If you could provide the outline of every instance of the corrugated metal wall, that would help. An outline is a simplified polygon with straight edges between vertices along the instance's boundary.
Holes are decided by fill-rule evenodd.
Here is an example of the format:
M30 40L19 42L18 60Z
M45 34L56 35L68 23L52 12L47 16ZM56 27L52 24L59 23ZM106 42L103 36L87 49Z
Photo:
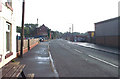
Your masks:
M96 40L96 44L100 44L106 46L114 47L118 47L119 46L118 43L118 38L120 38L120 33L118 31L118 26L119 28L118 23L118 18L114 18L114 19L107 20L102 22L96 23L95 24L95 32Z
M118 19L116 18L111 20L110 20L99 23L96 23L95 25L96 29L95 27L96 36L117 36L118 34ZM119 33L119 35L120 35L120 34Z

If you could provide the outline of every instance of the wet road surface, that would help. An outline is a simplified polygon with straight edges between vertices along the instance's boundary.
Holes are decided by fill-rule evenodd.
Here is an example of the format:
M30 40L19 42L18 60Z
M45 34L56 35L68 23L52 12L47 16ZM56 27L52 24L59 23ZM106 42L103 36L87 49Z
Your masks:
M81 47L81 46L70 43L67 41L60 39L56 39L58 40L53 40L49 42L50 51L53 58L53 59L56 69L57 70L60 77L118 77L118 56L114 54L104 52L96 50L83 47Z

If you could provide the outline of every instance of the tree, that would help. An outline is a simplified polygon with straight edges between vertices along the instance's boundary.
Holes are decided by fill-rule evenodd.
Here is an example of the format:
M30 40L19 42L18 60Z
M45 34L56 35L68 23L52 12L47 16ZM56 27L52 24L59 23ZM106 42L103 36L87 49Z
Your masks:
M22 28L19 26L17 26L17 31L18 33L22 33Z
M50 39L50 37L51 29L49 29L47 30L48 34L48 38Z
M24 27L24 33L25 37L30 37L30 34L29 27Z

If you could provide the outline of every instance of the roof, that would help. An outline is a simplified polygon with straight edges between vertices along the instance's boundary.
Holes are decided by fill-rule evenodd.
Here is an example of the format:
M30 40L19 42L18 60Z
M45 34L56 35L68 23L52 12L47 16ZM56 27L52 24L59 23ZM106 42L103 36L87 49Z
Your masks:
M44 25L42 25L39 27L36 28L39 29L43 27L48 28L46 29L50 29L48 27L43 24Z
M113 18L102 21L96 23L94 24L98 24L111 21L117 19L118 19L118 17L114 17L116 18Z
M89 31L86 33L91 33L96 31Z

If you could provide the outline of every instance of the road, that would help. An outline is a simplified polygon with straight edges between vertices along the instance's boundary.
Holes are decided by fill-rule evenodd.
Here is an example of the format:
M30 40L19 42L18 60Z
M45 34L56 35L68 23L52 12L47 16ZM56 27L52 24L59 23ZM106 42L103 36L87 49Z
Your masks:
M52 56L55 66L56 69L59 75L59 77L117 77L118 75L118 56L114 54L109 53L96 50L88 48L82 47L80 45L76 45L69 42L65 40L59 39L55 39L57 40L51 40L49 43L50 52Z

